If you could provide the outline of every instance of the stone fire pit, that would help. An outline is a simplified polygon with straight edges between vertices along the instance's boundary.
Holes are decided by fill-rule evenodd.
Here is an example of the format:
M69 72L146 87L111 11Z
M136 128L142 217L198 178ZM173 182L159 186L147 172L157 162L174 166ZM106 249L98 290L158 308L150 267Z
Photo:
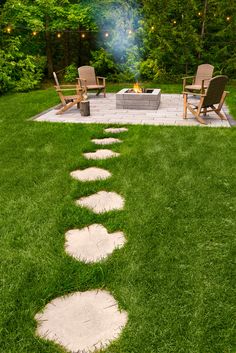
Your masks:
M130 92L130 89L126 88L119 91L116 95L116 108L119 109L126 109L147 110L157 110L160 104L161 93L161 89L146 89L144 92L140 93Z

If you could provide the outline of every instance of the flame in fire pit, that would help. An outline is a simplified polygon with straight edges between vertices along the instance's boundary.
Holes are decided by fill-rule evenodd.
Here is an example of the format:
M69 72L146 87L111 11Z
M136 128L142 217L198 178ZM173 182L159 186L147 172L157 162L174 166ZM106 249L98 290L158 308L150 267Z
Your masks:
M138 82L136 83L135 83L133 87L133 91L136 93L142 93L143 92L141 87L140 86Z

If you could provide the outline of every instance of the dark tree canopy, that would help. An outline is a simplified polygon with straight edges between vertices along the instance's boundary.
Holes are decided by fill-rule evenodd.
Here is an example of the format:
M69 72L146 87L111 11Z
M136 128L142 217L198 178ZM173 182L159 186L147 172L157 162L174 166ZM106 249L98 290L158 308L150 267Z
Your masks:
M19 52L22 61L28 57L40 58L41 63L46 56L47 70L43 71L46 76L51 77L53 70L59 71L72 64L76 67L86 64L92 63L100 73L104 74L114 80L132 80L136 78L158 80L173 80L185 73L194 71L199 63L208 62L215 66L216 72L227 74L231 77L235 77L236 69L236 37L236 2L225 0L191 0L184 2L180 0L136 0L102 0L98 1L82 0L7 0L1 2L0 12L1 26L0 38L2 50L10 52L14 46L15 58L13 51L10 55L12 62L19 62ZM11 76L9 65L9 56L2 59L4 75Z

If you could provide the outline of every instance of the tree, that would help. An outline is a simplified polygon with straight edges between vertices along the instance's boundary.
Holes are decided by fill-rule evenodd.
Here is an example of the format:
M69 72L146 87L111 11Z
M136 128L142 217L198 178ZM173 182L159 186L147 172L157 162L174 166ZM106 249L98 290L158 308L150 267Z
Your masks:
M203 62L209 62L213 64L219 72L223 72L235 75L235 64L233 70L232 63L232 57L235 58L235 51L236 9L236 2L225 0L192 0L185 2L178 0L165 0L161 1L149 0L143 0L143 8L146 20L144 24L146 29L145 36L146 57L158 59L158 64L168 72L179 73L183 73L184 69L194 71L197 64ZM150 29L154 26L153 30Z
M68 34L70 30L77 31L82 29L85 30L95 30L97 27L93 19L91 6L87 4L85 5L81 2L76 4L71 3L67 0L36 0L33 2L29 0L7 0L3 8L1 16L2 24L6 26L10 24L14 30L15 27L15 33L20 32L29 32L25 36L28 40L33 32L44 34L43 51L45 51L47 59L48 73L50 77L54 69L53 59L53 33L64 31ZM69 48L66 48L65 55L68 55Z

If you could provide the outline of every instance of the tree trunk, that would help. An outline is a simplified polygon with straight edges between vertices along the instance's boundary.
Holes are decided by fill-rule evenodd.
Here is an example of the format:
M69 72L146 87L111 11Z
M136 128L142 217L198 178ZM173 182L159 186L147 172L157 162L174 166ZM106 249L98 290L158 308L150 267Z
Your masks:
M207 12L208 0L205 0L204 5L204 10L202 20L201 34L200 38L201 36L201 44L203 45L204 38L205 34L206 18ZM200 60L201 56L201 52L200 51L198 57Z
M51 38L51 34L48 29L48 24L49 20L47 16L46 18L45 23L45 33L46 51L47 60L48 76L51 77L52 75L54 70L53 67L53 62L52 49Z
M64 63L65 67L69 65L70 63L70 53L69 36L69 32L66 31L64 34L64 42L63 40L64 48Z
M81 116L90 116L90 102L88 101L81 101L80 104L80 110Z

